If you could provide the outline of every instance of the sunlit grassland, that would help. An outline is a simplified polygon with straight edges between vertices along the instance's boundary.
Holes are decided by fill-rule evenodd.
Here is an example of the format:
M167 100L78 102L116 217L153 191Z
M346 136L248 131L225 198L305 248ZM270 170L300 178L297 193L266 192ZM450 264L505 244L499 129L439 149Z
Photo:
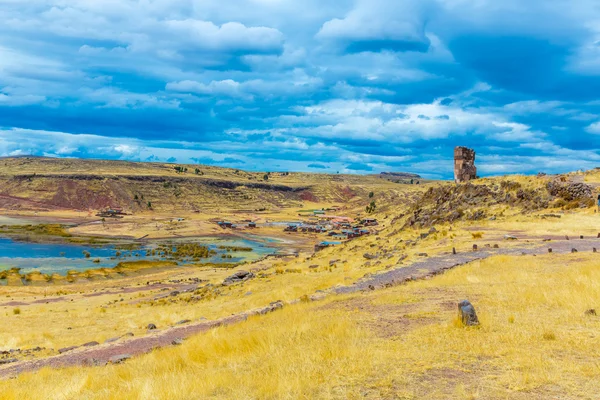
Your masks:
M333 297L321 302L288 306L282 311L263 317L255 317L240 325L221 328L190 339L182 346L162 349L120 365L102 368L47 370L1 383L5 398L148 398L163 399L218 398L427 398L438 399L457 398L553 398L576 399L593 398L600 390L599 346L600 317L585 314L586 310L600 306L600 263L592 253L563 256L501 256L464 266L432 279L367 294ZM471 299L482 321L479 328L462 328L456 322L455 303L464 298ZM381 334L393 324L400 324L401 329L390 335ZM386 320L387 312L394 317Z

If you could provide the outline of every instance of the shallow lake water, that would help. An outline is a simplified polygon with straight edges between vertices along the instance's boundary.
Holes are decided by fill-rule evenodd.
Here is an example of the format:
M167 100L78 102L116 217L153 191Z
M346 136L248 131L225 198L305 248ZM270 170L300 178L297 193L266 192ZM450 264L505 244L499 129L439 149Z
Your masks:
M64 275L70 270L84 270L105 267L111 268L116 266L119 262L147 260L154 261L169 260L156 255L147 255L146 251L154 249L160 245L167 244L177 248L178 243L197 243L217 252L213 257L203 259L198 263L237 263L247 261L253 261L277 252L276 240L267 238L209 237L191 238L168 240L157 240L139 244L136 248L132 250L121 243L98 245L100 246L65 243L42 243L19 241L8 238L0 237L0 271L16 267L21 268L21 273L27 273L37 271L47 274L58 273ZM252 251L235 251L228 252L218 246L230 246L252 248ZM176 260L181 265L194 262L190 260ZM232 258L222 259L223 254L231 254ZM91 256L86 258L86 252Z

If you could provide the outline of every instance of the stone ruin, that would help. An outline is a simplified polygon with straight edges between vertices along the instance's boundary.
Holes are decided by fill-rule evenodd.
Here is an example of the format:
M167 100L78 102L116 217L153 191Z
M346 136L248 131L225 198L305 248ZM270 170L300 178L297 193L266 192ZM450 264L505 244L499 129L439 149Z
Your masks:
M468 182L469 181L477 178L477 169L475 166L475 151L471 149L464 147L457 146L454 151L454 174L456 183Z

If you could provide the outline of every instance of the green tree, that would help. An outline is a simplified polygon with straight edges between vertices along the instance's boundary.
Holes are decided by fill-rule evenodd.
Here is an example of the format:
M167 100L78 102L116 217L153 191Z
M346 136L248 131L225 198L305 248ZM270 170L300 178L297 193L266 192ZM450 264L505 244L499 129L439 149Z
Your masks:
M366 207L366 211L369 215L370 214L374 213L376 209L376 205L375 201L371 201L371 203Z
M374 196L374 192L370 192L369 194L369 198L373 198Z
M264 180L267 181L268 181L269 177L268 173L267 175L266 173L263 177Z
M149 200L147 204L147 205L149 209L152 209L152 204Z

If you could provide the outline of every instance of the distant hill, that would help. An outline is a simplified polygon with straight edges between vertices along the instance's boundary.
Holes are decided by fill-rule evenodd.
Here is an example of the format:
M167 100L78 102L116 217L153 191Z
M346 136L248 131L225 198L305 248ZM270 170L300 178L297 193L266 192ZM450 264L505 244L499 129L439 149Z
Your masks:
M307 200L314 203L340 204L361 209L368 203L371 191L377 193L379 203L397 204L400 195L407 192L416 193L417 189L400 187L388 179L383 180L378 176L350 175L338 174L333 175L296 172L253 172L212 166L81 159L65 159L34 157L11 157L0 159L0 209L23 210L53 210L58 209L85 210L119 206L130 212L149 211L202 210L222 209L239 210L269 210L292 207L302 207Z
M383 172L379 174L381 175L380 176L384 178L388 178L413 179L420 179L421 177L420 175L412 173L400 172Z

